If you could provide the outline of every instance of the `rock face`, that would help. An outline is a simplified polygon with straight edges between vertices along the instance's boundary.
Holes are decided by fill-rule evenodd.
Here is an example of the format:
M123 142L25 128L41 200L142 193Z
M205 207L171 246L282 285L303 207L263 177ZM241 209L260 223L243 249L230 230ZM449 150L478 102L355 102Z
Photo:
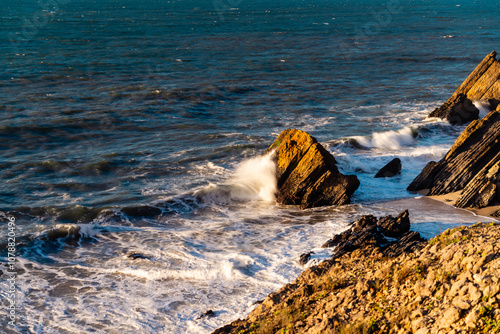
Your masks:
M275 150L275 155L277 167L277 179L278 185L277 203L291 205L300 205L301 209L321 206L349 204L351 196L359 186L359 181L355 175L343 175L338 171L335 158L317 142L315 138L303 131L292 129L283 131L267 152Z
M443 105L432 112L428 117L435 117L448 120L452 124L460 125L469 122L478 118L479 110L474 106L473 101L488 101L492 110L496 108L500 101L500 63L496 59L496 52L494 51L484 58L484 59L460 86L450 98Z
M401 161L399 158L395 158L386 165L376 173L375 178L390 177L396 176L397 175L401 173L401 167L402 169Z
M498 189L500 185L500 105L496 110L491 112L481 120L475 120L466 128L443 159L438 162L430 162L409 186L407 190L414 191L429 189L428 195L439 195L459 191L463 191L454 205L458 207L472 207L481 208L498 202L500 193Z

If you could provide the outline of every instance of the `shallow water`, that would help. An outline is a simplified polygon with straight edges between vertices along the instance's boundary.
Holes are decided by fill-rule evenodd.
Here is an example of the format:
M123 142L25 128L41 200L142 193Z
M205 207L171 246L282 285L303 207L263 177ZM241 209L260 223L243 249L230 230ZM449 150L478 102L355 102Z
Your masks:
M485 55L497 47L498 30L495 24L498 2L487 1L399 2L280 1L271 5L261 1L150 1L61 1L57 3L26 1L13 3L0 0L0 44L2 68L0 83L0 210L17 218L17 328L18 332L47 333L205 333L248 313L256 302L300 274L299 255L314 248L316 252L312 265L331 252L317 247L362 214L394 215L409 207L413 228L428 238L455 224L476 222L484 219L411 194L404 190L428 161L441 159L463 128L424 118L428 113L445 101ZM334 154L343 173L356 174L362 183L349 206L303 210L274 204L272 163L260 156L286 127L307 130ZM373 179L375 172L396 156L403 161L402 175L391 179ZM196 319L210 308L218 317ZM7 231L3 219L0 243L6 243ZM0 270L6 272L7 254L3 252ZM2 301L8 288L2 282ZM2 321L3 331L14 331Z

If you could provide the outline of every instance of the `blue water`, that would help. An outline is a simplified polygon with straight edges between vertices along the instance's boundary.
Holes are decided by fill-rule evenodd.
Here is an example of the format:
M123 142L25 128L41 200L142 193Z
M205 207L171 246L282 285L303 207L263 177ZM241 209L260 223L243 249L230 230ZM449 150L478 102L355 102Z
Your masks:
M394 214L403 209L399 200L415 197L404 190L428 161L442 158L462 129L424 117L447 99L482 59L499 46L498 15L499 1L300 1L286 0L272 2L240 0L189 1L0 1L0 62L0 210L16 217L18 242L17 329L1 324L5 332L62 333L90 332L107 333L205 333L248 313L252 303L296 277L302 269L296 262L301 253L320 246L330 235L361 214ZM283 129L297 128L310 132L335 155L343 172L357 175L362 184L349 206L301 211L276 205L260 192L269 182L265 161L249 160L251 173L238 171L238 165L262 154ZM428 237L451 224L474 221L480 218L429 204L419 210L420 200L414 200L410 212L415 228ZM372 179L376 171L396 155L403 161L403 175L391 180ZM81 228L77 236L56 238L53 231L64 231ZM207 309L215 310L217 318L196 320ZM146 258L133 260L127 255L140 252ZM2 242L6 242L7 230L2 220ZM353 140L366 147L358 149ZM0 266L5 273L6 260Z

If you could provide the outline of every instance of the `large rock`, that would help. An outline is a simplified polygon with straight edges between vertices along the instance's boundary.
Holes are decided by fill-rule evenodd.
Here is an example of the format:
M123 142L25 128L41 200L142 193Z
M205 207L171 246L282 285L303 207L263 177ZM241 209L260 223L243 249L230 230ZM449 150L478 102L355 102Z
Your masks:
M410 231L409 210L405 210L395 218L391 215L378 219L371 215L367 215L363 216L352 224L351 228L341 233L336 235L325 243L322 247L335 247L333 257L336 258L344 254L361 248L366 250L373 247L380 248L386 256L397 256L402 253L413 251L423 246L423 240L419 233L414 231ZM390 240L386 237L393 238Z
M409 191L417 191L425 189L429 189L428 195L439 195L459 191L463 191L454 205L460 207L483 207L494 203L499 195L500 175L500 105L496 110L491 112L481 120L475 120L466 128L443 159L438 162L430 162L408 187Z
M402 166L401 161L399 158L395 158L386 165L383 167L376 173L375 178L392 177L393 177L401 173L401 170Z
M275 150L275 155L277 167L277 180L278 186L277 203L291 205L300 205L301 209L321 206L349 204L351 196L359 186L359 181L355 175L343 175L338 171L335 158L324 148L319 144L315 138L303 131L292 129L283 131L267 152Z
M496 52L494 51L486 56L483 60L454 93L442 106L434 110L429 116L448 120L452 124L460 125L478 119L479 111L474 105L472 101L488 101L492 111L499 104L500 98L500 63L496 59Z

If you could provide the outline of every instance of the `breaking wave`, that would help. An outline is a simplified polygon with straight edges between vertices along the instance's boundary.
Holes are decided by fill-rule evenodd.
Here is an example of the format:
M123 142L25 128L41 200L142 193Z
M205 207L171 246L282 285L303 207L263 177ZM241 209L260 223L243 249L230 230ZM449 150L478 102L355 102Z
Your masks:
M410 146L415 144L415 138L418 133L414 127L404 127L403 129L396 131L375 132L370 136L356 136L350 138L350 142L356 146L360 146L366 148L372 148L399 149L406 146Z
M212 184L196 192L195 196L205 203L227 203L233 201L241 201L260 200L270 202L275 200L277 188L276 171L276 167L273 158L274 152L265 155L251 158L242 162L236 169L227 182L220 184Z

